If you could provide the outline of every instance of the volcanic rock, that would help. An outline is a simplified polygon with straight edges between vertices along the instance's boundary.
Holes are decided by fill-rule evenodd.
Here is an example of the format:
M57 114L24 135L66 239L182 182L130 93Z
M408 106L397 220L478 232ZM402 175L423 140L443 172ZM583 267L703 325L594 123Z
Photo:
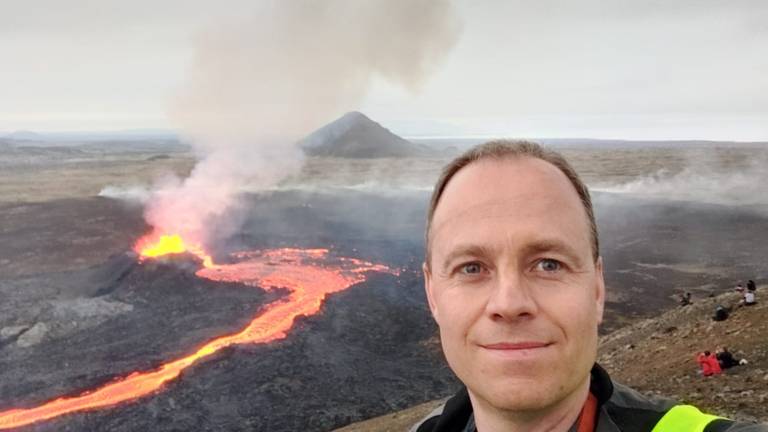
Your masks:
M85 299L65 300L53 303L53 314L58 318L69 318L74 316L81 318L89 318L101 316L110 316L132 311L133 305L115 301L109 301L99 298L83 298Z
M44 323L38 322L28 330L21 334L18 338L16 343L20 347L25 348L33 346L38 344L42 342L45 336L48 331L48 326Z
M412 143L396 135L359 112L349 112L338 119L320 128L302 140L300 144L307 155L314 156L349 158L378 158L393 157L397 158L428 155L432 152L428 147Z
M29 328L29 326L21 325L14 326L10 326L0 329L0 344L6 341L17 337Z

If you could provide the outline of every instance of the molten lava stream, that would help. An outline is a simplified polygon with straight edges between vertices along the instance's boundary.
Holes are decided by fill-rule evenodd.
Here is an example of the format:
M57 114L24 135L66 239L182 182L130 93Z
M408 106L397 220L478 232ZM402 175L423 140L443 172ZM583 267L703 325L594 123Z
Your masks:
M295 318L300 315L312 315L318 312L326 295L343 290L366 279L365 272L374 271L397 273L384 266L355 259L337 259L335 263L323 263L329 251L325 249L278 249L261 252L246 252L235 255L239 262L227 265L216 265L206 262L209 257L201 252L205 267L197 272L197 276L217 281L237 282L266 289L277 287L288 288L291 292L287 299L282 299L268 305L240 332L213 339L188 356L164 364L156 370L132 373L125 377L77 396L59 398L32 408L13 409L0 412L0 429L19 427L74 412L108 407L152 394L157 391L167 382L176 378L183 370L199 360L213 354L221 349L235 344L264 343L284 338L292 326Z

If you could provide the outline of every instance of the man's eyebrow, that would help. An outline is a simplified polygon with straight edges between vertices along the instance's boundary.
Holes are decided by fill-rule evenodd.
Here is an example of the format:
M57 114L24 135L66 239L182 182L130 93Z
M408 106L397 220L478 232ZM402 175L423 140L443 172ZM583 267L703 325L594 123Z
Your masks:
M553 252L565 255L574 260L579 264L583 261L578 252L570 245L558 239L540 239L526 244L522 249L523 255L532 255L544 252Z
M446 270L455 259L462 256L486 257L491 255L491 250L484 246L472 244L467 244L463 245L460 245L454 248L445 258L440 269Z

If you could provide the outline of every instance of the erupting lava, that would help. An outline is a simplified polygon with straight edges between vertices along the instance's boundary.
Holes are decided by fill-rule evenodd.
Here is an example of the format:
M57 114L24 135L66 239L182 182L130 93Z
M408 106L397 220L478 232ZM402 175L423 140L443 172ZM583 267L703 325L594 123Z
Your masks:
M179 234L160 234L154 233L143 237L136 243L134 250L139 254L142 259L159 257L173 254L190 253L202 260L204 267L213 267L213 260L199 243L186 243Z
M237 282L269 290L275 287L289 288L289 296L268 305L241 331L213 339L187 356L165 363L156 370L135 372L96 389L86 391L76 396L58 398L36 407L15 409L0 412L0 429L17 427L79 411L108 407L149 395L161 389L165 383L178 377L180 372L197 361L213 354L223 348L237 344L265 343L283 338L291 328L296 317L300 315L312 315L318 312L326 295L343 290L366 279L365 272L374 271L397 273L387 267L351 258L330 258L327 249L280 249L244 252L233 255L237 262L233 264L214 265L202 249L192 249L178 236L159 237L155 245L143 245L139 250L143 258L173 253L190 252L201 258L206 265L195 273L198 277L219 281Z

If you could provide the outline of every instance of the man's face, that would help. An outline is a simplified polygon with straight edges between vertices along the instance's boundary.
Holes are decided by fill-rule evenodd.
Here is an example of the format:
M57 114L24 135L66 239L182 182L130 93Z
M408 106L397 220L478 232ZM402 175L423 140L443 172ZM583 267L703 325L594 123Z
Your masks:
M434 215L431 236L431 266L424 267L426 288L430 308L439 326L443 350L452 369L468 388L473 400L503 410L524 411L544 409L561 401L583 386L596 356L597 328L603 314L604 290L601 261L593 261L587 216L575 190L563 173L549 163L534 158L523 157L474 162L460 171L449 181Z

